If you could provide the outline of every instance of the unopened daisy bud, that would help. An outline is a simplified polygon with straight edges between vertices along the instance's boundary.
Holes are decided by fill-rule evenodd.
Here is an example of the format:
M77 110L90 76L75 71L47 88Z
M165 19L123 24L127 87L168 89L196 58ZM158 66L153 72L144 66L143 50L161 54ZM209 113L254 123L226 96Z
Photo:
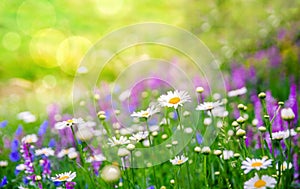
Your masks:
M98 118L99 116L100 115L105 115L105 111L99 111L97 114Z
M198 153L201 152L201 148L198 146L197 145L194 149L194 151Z
M44 160L42 158L40 161L39 159L39 164L42 165L44 164Z
M245 122L245 118L244 118L240 116L236 121L240 124L244 123Z
M150 134L155 137L156 135L157 137L158 133L159 132L155 131Z
M244 106L243 110L246 111L247 111L248 107L246 106Z
M262 126L261 126L257 129L261 132L266 132L266 127Z
M130 154L130 152L125 148L119 148L118 151L118 156L120 157L124 157Z
M161 186L160 189L166 189L166 186Z
M220 173L221 172L217 171L214 173L216 176L220 175Z
M281 118L286 121L290 121L294 119L295 117L295 115L292 109L290 108L283 108L281 111Z
M168 149L172 147L172 145L170 144L166 144L166 148L168 148Z
M8 161L0 161L0 167L7 167L8 165Z
M259 98L261 99L265 99L266 97L266 93L262 92L261 91L258 95Z
M101 120L105 120L106 119L106 115L102 114L97 117Z
M232 130L228 130L227 135L228 133L229 138L230 137L234 135L234 131Z
M175 184L175 180L173 179L171 179L170 182L171 184Z
M258 118L257 120L256 118L252 120L252 124L253 126L257 126L258 122L259 124Z
M269 119L271 117L268 115L264 115L264 117L265 119Z
M296 129L296 133L297 131L299 134L300 130L300 127L297 127Z
M135 145L133 144L129 144L125 147L130 151L133 151L135 149Z
M237 121L233 121L232 124L233 128L234 127L240 126L239 125Z
M168 135L166 134L164 134L160 137L164 140L168 138Z
M116 110L113 112L117 115L120 115L121 111L120 113L120 110Z
M106 182L114 182L119 180L121 176L121 172L118 166L112 165L107 165L102 169L101 174L101 178Z
M214 150L214 155L217 155L218 156L222 154L222 151L220 150Z
M244 105L242 104L238 104L238 106L237 106L239 110L244 110Z
M203 93L204 92L204 88L202 87L197 87L196 90L197 93Z
M241 137L245 136L246 132L246 131L242 129L238 129L236 133L236 135Z
M119 182L119 187L123 187L123 182Z
M172 145L174 145L174 146L178 144L178 141L176 140L174 141L172 141Z
M147 98L149 95L147 91L143 91L141 95L143 99L144 98Z
M94 98L95 100L99 100L100 99L100 95L98 94L94 94Z
M279 106L283 106L284 104L284 102L280 101L278 103Z
M232 155L236 158L239 158L240 156L240 154L238 153L234 153L234 155Z
M211 151L210 147L206 146L204 146L201 151L201 153L207 155L211 153Z
M36 175L35 178L36 182L37 181L41 180L41 176L40 175Z

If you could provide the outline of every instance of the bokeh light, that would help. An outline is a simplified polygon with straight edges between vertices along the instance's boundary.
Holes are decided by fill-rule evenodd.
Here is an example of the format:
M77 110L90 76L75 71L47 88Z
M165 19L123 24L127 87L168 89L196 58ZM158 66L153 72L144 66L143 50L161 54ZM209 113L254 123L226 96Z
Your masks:
M8 50L13 51L17 50L20 46L21 42L21 38L19 34L15 32L9 32L5 34L2 39L2 44L4 48Z

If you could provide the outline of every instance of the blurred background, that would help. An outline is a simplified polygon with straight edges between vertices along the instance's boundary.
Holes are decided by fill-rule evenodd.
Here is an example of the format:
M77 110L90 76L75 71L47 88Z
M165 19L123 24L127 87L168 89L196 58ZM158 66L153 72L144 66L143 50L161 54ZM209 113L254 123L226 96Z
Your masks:
M299 31L300 1L276 0L271 1L261 0L215 0L211 1L181 0L164 1L158 0L153 1L147 0L136 1L132 0L38 0L1 0L0 5L0 87L0 120L16 118L17 113L29 110L39 117L45 116L47 106L52 103L56 103L65 106L71 103L72 82L80 61L90 47L107 34L119 28L133 24L145 22L155 22L164 23L180 27L191 32L200 38L212 52L225 71L234 63L247 65L255 63L264 70L268 68L263 66L266 62L252 58L254 53L256 56L258 51L267 53L269 58L280 55L280 62L286 62L287 72L293 72L298 80L299 70L299 46L295 45L299 42ZM110 74L106 74L107 78L101 78L105 80L110 80L114 77L113 68ZM276 49L271 50L275 45Z

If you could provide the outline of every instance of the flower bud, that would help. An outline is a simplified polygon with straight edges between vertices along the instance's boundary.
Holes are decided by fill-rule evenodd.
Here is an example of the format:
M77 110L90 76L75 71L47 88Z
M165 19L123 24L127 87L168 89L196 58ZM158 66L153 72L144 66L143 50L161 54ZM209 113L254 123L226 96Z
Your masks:
M204 88L202 87L197 87L196 90L197 93L203 93L204 92Z
M246 132L246 131L242 129L238 129L236 133L236 135L241 137L245 136Z
M266 98L266 94L264 92L260 92L258 95L259 98L261 99L265 99Z

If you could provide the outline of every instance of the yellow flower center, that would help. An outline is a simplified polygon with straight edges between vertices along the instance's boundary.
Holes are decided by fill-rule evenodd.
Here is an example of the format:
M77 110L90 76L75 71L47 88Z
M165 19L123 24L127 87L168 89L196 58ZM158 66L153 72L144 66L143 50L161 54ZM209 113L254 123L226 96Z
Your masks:
M251 166L254 167L259 167L263 165L261 162L254 162L254 164L253 162Z
M73 120L71 119L70 119L65 122L72 123L73 123Z
M143 114L142 112L142 117L148 117L149 115L149 113L148 112L144 112Z
M69 178L69 176L67 175L63 175L65 176L60 176L62 177L58 178L58 180L63 181Z
M183 160L178 160L177 163L178 165L183 163Z
M169 102L171 104L178 104L176 103L180 102L181 99L178 97L174 97L170 99Z
M257 188L265 187L266 186L266 182L263 180L259 180L254 183L254 187Z

